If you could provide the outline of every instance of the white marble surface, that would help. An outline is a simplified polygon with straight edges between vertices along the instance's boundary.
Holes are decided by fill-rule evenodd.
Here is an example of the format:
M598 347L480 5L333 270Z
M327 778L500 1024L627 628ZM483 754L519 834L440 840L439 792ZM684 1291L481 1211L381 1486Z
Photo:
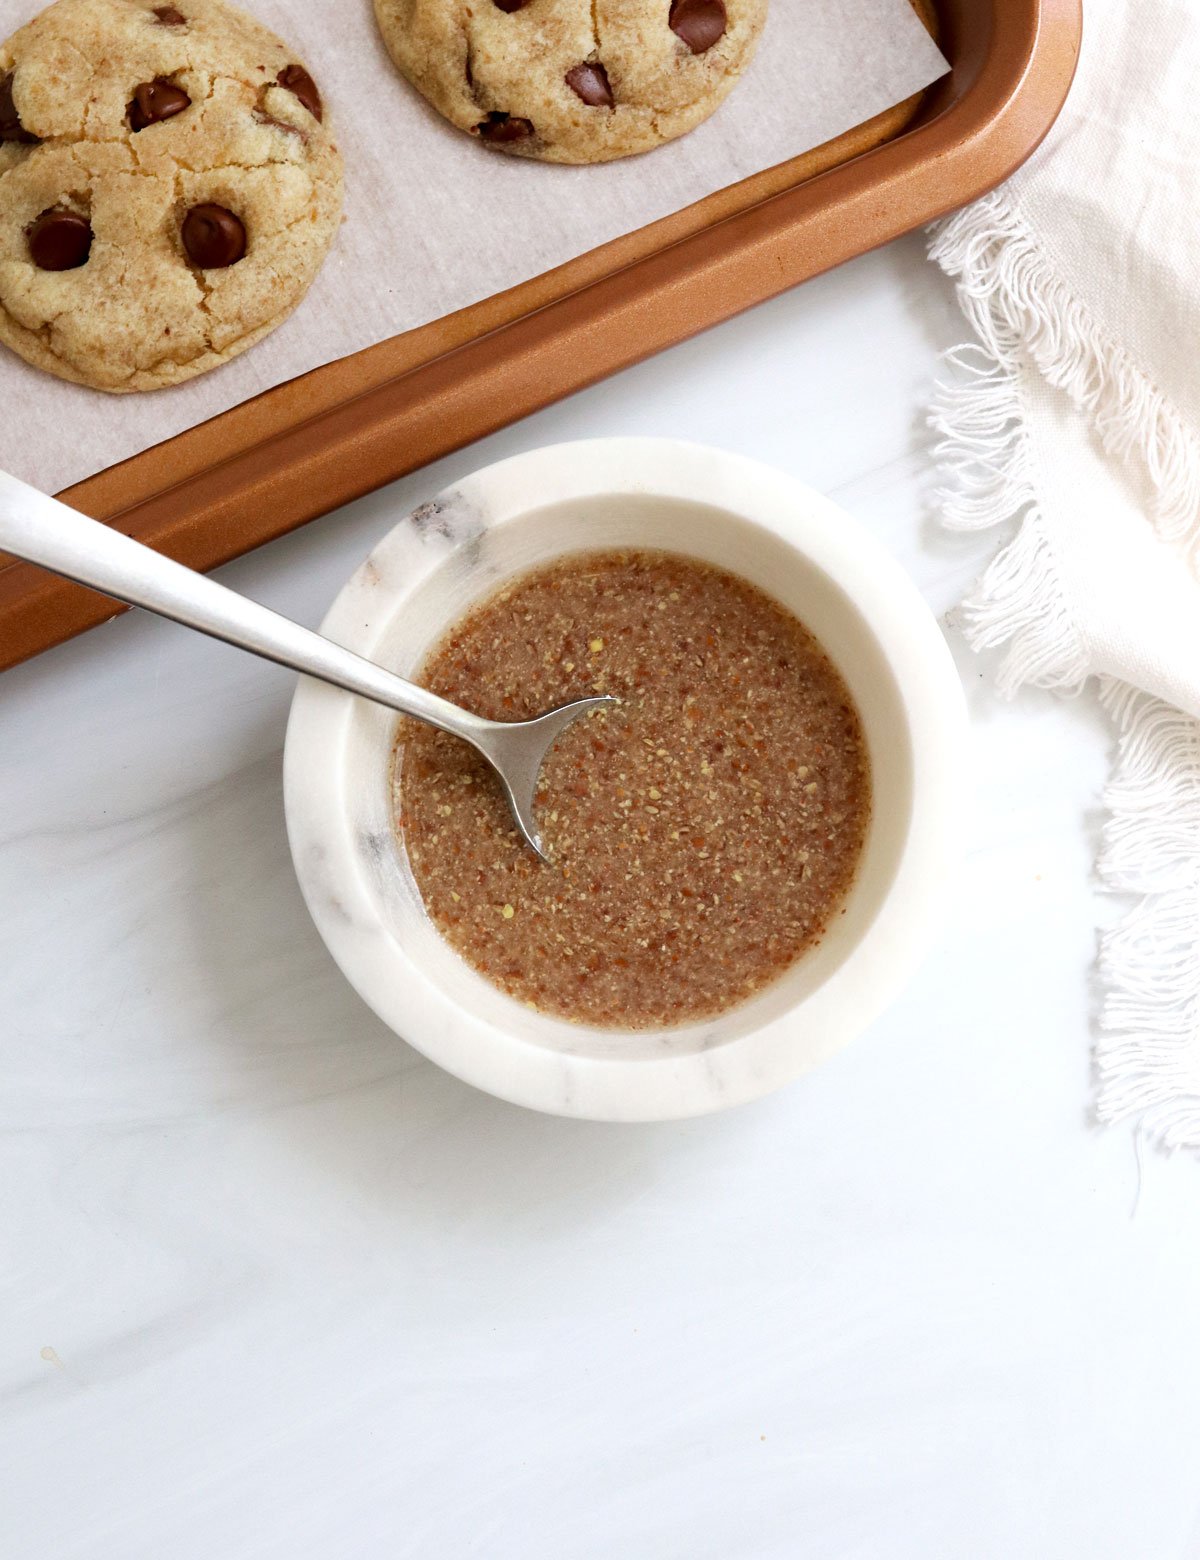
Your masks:
M721 1117L654 1127L609 1127L538 1117L469 1090L394 1040L343 983L309 923L286 856L278 769L290 678L167 625L129 617L0 680L0 1552L17 1560L458 1560L941 1560L1171 1560L1200 1553L1200 1166L1150 1155L1139 1169L1128 1132L1088 1126L1088 1021L1094 911L1088 872L1108 738L1090 701L996 703L978 664L959 654L971 695L976 796L957 916L906 997L863 1038L793 1089ZM958 334L952 303L911 238L549 411L227 569L228 581L311 623L396 512L490 458L552 440L604 433L682 433L776 462L858 513L945 610L991 544L936 536L923 517L928 440L918 412L938 349Z

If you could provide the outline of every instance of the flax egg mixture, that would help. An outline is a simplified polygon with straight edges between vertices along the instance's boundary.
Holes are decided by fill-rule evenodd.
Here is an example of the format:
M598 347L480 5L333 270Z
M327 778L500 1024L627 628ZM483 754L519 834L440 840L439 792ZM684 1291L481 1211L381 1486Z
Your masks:
M396 823L427 911L440 932L466 961L511 996L549 1014L600 1027L643 1029L705 1019L755 994L818 942L844 903L865 840L871 801L869 762L859 715L839 672L803 624L759 589L723 570L681 556L649 551L614 551L573 556L513 580L460 621L432 652L416 679L440 694L490 718L519 720L595 692L620 700L578 719L554 745L542 770L538 807L546 864L521 841L495 777L465 743L408 720L400 726L392 771Z

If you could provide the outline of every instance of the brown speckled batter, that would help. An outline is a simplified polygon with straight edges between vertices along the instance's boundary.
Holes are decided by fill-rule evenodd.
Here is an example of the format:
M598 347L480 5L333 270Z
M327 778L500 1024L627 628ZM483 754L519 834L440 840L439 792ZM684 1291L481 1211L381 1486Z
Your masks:
M396 817L421 894L437 928L469 963L511 995L549 1013L598 1026L640 1029L699 1020L740 1002L780 975L821 933L842 905L860 854L870 813L870 772L859 718L841 676L806 628L765 594L727 572L671 554L623 551L578 556L525 575L469 614L430 655L417 681L489 718L520 719L593 692L616 694L621 704L582 718L558 741L543 769L539 819L552 864L542 864L520 840L494 777L463 742L405 721L396 740Z

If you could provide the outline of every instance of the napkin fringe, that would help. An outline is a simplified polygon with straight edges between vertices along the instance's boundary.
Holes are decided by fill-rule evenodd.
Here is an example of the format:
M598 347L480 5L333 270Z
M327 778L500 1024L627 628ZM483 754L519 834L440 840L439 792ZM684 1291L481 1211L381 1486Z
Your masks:
M1194 952L1200 944L1200 722L1126 684L1106 678L1100 695L1118 730L1118 765L1104 798L1111 811L1097 868L1111 890L1142 895L1128 915L1102 938L1098 968L1105 993L1095 1056L1098 1079L1097 1115L1103 1122L1138 1116L1140 1129L1167 1149L1200 1146L1200 977Z
M962 626L975 650L1007 648L997 675L998 690L1010 698L1023 684L1076 691L1090 674L1086 646L1045 530L1021 396L1021 353L1090 413L1110 452L1123 457L1149 449L1148 470L1164 495L1158 525L1177 541L1200 542L1200 454L1171 408L1095 326L1050 271L1007 200L996 194L946 222L934 236L930 255L958 280L959 297L983 344L956 348L945 357L952 376L936 387L929 420L941 436L934 450L940 478L937 503L950 530L980 530L1011 522L1018 527L962 606ZM1102 997L1096 1053L1096 1117L1107 1123L1136 1116L1140 1131L1166 1148L1200 1147L1200 978L1195 951L1200 945L1200 722L1124 683L1102 678L1102 699L1117 728L1119 762L1105 796L1108 814L1098 872L1108 890L1137 897L1132 909L1101 939L1098 966Z
M1153 487L1152 517L1160 536L1194 553L1200 552L1200 440L1166 397L1063 282L1002 187L939 225L934 231L929 254L956 282L959 301L988 351L998 363L1013 368L1021 352L1029 355L1049 383L1066 391L1076 406L1088 412L1107 453L1131 465L1140 462Z
M1057 561L1047 541L1033 481L1029 443L1022 418L1016 371L988 349L968 344L949 353L945 361L955 372L954 379L937 385L930 412L931 425L943 436L933 450L942 481L935 496L945 525L956 530L982 530L1007 521L1020 522L1014 537L997 555L961 608L962 627L969 644L977 651L1008 647L997 671L997 690L1011 698L1022 685L1076 691L1089 674L1088 657L1060 579Z

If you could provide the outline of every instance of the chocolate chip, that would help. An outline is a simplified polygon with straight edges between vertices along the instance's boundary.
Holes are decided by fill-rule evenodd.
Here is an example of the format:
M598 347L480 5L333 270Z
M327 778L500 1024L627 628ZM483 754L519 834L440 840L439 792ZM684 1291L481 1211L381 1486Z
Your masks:
M30 255L35 265L44 270L57 272L73 269L83 265L89 256L93 236L90 222L85 216L65 208L50 208L40 214L26 231Z
M704 53L724 35L727 27L727 14L723 0L672 0L669 15L669 26L694 54Z
M149 126L166 120L180 113L190 105L191 99L184 90L165 78L157 78L152 81L139 84L135 89L127 110L130 126L134 132L140 132Z
M246 234L243 222L232 212L217 204L205 203L193 207L184 219L181 232L183 244L191 260L202 269L224 268L234 264L242 258L246 249Z
M500 9L507 14L511 14L523 8L528 2L528 0L494 0L494 4Z
M154 8L153 13L159 25L170 27L174 27L186 25L186 18L174 6L162 6Z
M287 66L278 73L277 83L294 94L302 105L320 122L323 117L322 100L313 78L301 65L293 64Z
M534 126L529 119L512 116L505 112L493 111L475 128L483 139L494 144L505 144L524 140L534 134Z
M0 143L37 144L39 138L26 130L22 125L14 103L13 87L14 79L11 73L0 78Z
M584 62L566 72L565 79L566 83L584 103L590 106L612 108L615 102L604 65Z

